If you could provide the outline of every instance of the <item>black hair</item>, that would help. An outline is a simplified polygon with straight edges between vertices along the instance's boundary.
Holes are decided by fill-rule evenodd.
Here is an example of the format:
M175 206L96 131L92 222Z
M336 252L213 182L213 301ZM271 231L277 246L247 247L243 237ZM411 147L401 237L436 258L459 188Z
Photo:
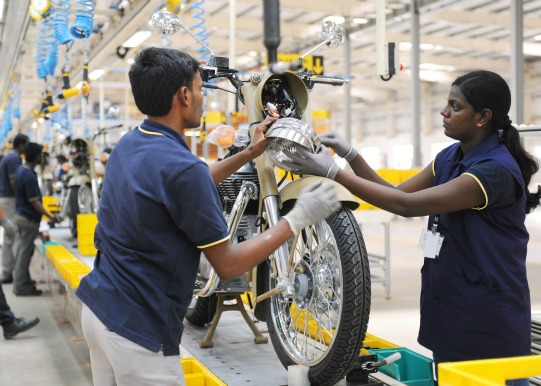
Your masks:
M29 138L27 135L21 134L17 134L14 138L12 144L13 142L13 148L16 149L21 145L25 145L29 142Z
M27 162L31 163L36 161L38 157L41 153L43 149L43 146L37 143L32 142L28 142L25 146L24 153L26 162Z
M519 165L526 188L526 213L530 213L535 208L540 205L541 195L541 186L538 186L537 193L532 193L527 188L531 180L532 175L536 173L539 169L539 165L536 159L524 149L520 140L519 132L513 125L508 115L511 104L511 93L508 85L502 77L494 72L483 70L477 70L459 77L453 82L452 86L458 86L470 105L471 105L474 111L479 112L485 109L491 110L492 116L490 123L492 130L500 132L500 139L505 145Z
M58 163L63 163L68 161L66 157L67 156L65 156L61 154L60 154L56 156Z
M193 82L194 78L199 71L199 64L193 57L179 50L164 48L149 47L143 50L135 57L135 61L129 71L130 82L135 102L138 108L143 114L151 116L165 116L171 111L173 95L182 87L187 87L192 90Z

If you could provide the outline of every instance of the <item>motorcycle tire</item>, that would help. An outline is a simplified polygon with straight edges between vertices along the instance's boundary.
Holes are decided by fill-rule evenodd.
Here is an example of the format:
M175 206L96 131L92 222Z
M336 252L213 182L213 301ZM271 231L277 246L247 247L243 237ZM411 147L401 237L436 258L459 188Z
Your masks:
M216 312L217 306L217 294L213 294L207 297L198 297L194 298L187 311L185 317L191 324L202 327L207 326L212 320Z
M92 189L90 184L80 185L77 196L78 200L79 213L93 213L94 211L93 196Z
M69 188L70 190L68 199L69 213L69 226L70 232L73 238L77 238L77 215L80 213L78 200L79 192L79 186L73 186Z
M312 385L334 385L346 376L358 358L366 334L370 312L371 290L369 263L363 236L357 222L349 209L344 207L325 221L306 228L301 233L297 241L294 263L290 269L290 274L295 276L296 294L294 298L285 298L280 295L276 295L266 300L263 305L269 334L278 357L285 368L296 364L310 367L309 378ZM266 268L263 274L267 291L275 287L275 275L270 275L269 264L263 264ZM290 239L290 249L294 239Z

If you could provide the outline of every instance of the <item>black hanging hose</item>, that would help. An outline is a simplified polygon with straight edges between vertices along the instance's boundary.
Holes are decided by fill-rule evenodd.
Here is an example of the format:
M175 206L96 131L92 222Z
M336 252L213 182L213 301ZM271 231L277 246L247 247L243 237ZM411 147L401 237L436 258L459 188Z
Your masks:
M280 25L279 4L279 0L263 0L264 41L264 45L267 49L267 57L269 65L273 63L277 62L277 50L280 44Z

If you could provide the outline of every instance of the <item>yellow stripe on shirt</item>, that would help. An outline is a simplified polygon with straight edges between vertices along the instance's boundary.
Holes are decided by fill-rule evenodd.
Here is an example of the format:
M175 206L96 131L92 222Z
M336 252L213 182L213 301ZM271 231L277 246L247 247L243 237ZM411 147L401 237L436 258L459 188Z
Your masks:
M484 187L479 179L474 175L470 173L463 173L463 175L468 175L475 179L481 188L485 197L485 205L482 207L476 207L471 209L480 210L481 210L487 207L488 203L488 196Z
M201 246L197 246L197 248L202 249L210 247L221 243L231 238L230 237L228 234L228 236L222 239L212 243L205 245Z
M140 127L138 127L138 130L145 134L151 135L164 136L164 134L157 132L149 131L145 130Z

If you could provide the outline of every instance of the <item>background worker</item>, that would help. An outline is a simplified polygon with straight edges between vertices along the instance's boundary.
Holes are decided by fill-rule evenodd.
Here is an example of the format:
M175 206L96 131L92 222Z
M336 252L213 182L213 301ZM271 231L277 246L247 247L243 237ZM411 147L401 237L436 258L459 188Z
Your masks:
M20 333L28 330L39 323L39 318L35 318L28 320L15 317L7 302L3 291L2 284L0 284L0 325L2 326L4 339L8 340L13 338ZM7 234L13 238L15 231L15 227L11 221L6 218L2 207L0 205L0 224L4 229L4 234Z
M138 54L129 72L130 81L135 102L147 119L120 139L110 155L99 208L95 242L98 251L93 269L81 282L76 292L84 304L81 319L84 335L90 350L94 385L184 385L184 377L178 357L184 317L192 298L201 252L205 254L221 279L227 280L242 274L263 261L282 244L305 227L328 217L340 207L336 192L330 184L311 186L302 191L294 208L277 224L256 237L237 245L232 245L215 185L252 159L262 154L268 141L264 139L264 131L275 119L267 119L257 125L251 145L245 150L210 167L191 152L182 135L185 129L199 127L203 109L203 87L198 61L180 51L162 48L146 48Z
M35 282L31 277L29 270L31 259L34 253L35 246L34 243L36 238L39 234L39 227L42 216L48 217L52 223L57 221L55 217L48 212L43 206L42 201L42 194L40 189L36 172L34 170L35 166L41 163L41 159L43 146L36 143L30 142L24 147L25 163L17 168L15 179L15 188L16 212L15 223L19 231L17 235L14 248L15 254L15 266L13 286L13 293L18 296L38 296L42 294L41 290L36 288Z
M13 146L3 158L0 162L0 204L3 208L6 219L15 222L15 206L14 185L15 173L18 166L22 164L21 154L23 154L25 146L29 140L28 136L21 134L17 134L12 141ZM13 279L14 263L14 237L4 234L4 238L2 246L2 283L12 283Z
M306 174L326 175L340 183L360 198L380 208L405 217L430 215L425 232L424 263L422 270L421 317L418 342L432 351L435 363L531 355L531 313L530 296L526 272L526 259L529 236L525 226L525 215L540 205L541 187L533 194L528 189L531 178L539 169L538 163L522 146L517 129L512 125L508 115L511 103L509 86L498 74L488 71L475 71L459 77L452 84L446 104L442 110L444 134L458 142L441 151L432 163L415 176L396 187L384 181L346 141L335 134L322 137L323 142L349 161L354 174L338 168L328 150L314 155L300 150L304 158L288 154L294 161L289 165ZM514 385L529 385L528 379L508 382Z

